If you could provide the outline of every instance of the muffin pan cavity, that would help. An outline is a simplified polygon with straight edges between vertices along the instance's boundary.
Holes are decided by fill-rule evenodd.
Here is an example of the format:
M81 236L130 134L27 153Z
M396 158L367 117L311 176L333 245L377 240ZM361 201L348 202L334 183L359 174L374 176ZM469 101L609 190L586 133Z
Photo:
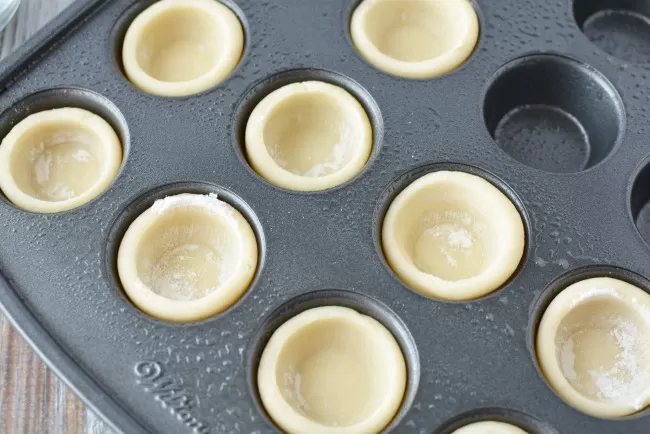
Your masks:
M380 432L393 418L401 404L406 386L406 365L399 345L387 329L376 320L345 307L335 306L324 306L304 311L283 324L273 333L262 354L258 370L258 386L262 400L267 411L277 424L289 433L339 433Z
M575 60L556 55L542 54L524 57L506 64L492 77L484 99L484 119L489 132L500 148L513 158L526 165L544 171L558 173L573 173L587 169L603 161L617 146L624 130L624 113L623 104L615 88L604 76L588 66Z
M216 0L161 0L151 5L137 16L130 25L124 38L122 53L122 64L127 77L135 86L148 93L163 96L185 96L199 93L215 86L226 78L234 70L242 56L244 45L244 31L236 14L226 6Z
M381 232L383 252L392 270L411 288L427 296L448 300L471 300L485 295L501 287L516 271L523 256L525 247L525 227L519 212L507 196L489 182L475 175L457 171L437 171L421 177L406 187L391 203L384 219Z
M578 281L563 289L545 309L537 330L536 343L537 355L541 369L550 385L565 401L579 410L596 417L611 418L626 416L640 411L650 403L650 294L627 282L609 277L593 277Z
M197 321L223 311L239 299L248 288L254 276L258 260L258 248L254 232L244 217L234 208L214 195L203 195L186 193L160 199L131 223L121 242L118 253L117 265L120 279L126 293L135 305L148 314L163 320L178 322Z
M574 0L573 9L576 22L586 37L594 44L607 53L624 61L640 64L650 64L650 0Z
M329 189L348 181L361 171L369 159L373 144L373 132L369 117L357 99L341 87L321 81L308 81L288 84L270 93L254 108L247 121L245 139L247 159L258 174L275 185L289 190L302 191L315 191Z
M375 433L389 431L401 421L413 402L418 386L420 373L418 352L412 337L402 322L387 307L368 297L354 292L335 290L323 290L308 293L291 300L269 316L253 340L249 361L251 386L260 406L280 428L289 433Z
M103 193L117 176L123 160L123 143L129 139L125 122L118 110L108 101L97 94L80 89L56 89L31 95L3 114L2 142L0 146L0 190L15 205L24 210L39 213L54 213L72 210L85 204Z
M357 50L366 60L377 68L392 75L415 79L433 78L448 73L463 64L472 53L477 43L479 35L479 20L471 2L467 0L418 0L403 2L391 0L362 0L352 14L350 29L352 40Z

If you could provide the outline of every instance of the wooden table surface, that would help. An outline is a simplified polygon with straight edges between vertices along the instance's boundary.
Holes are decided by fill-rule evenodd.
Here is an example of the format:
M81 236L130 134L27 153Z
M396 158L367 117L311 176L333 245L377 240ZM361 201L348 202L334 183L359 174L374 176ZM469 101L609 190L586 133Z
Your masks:
M0 434L113 434L112 430L105 426L43 363L19 334L0 312ZM23 0L16 14L5 30L0 35L0 56L4 57L28 38L74 0Z

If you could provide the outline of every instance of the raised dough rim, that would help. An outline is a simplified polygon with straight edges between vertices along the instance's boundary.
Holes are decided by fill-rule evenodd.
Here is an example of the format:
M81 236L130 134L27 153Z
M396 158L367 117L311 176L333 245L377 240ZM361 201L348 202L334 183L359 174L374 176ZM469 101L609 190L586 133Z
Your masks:
M492 420L484 420L476 422L472 422L457 429L449 434L484 434L487 432L483 430L489 426L495 429L499 429L499 431L490 431L487 433L512 434L529 434L528 432L517 426L507 422Z

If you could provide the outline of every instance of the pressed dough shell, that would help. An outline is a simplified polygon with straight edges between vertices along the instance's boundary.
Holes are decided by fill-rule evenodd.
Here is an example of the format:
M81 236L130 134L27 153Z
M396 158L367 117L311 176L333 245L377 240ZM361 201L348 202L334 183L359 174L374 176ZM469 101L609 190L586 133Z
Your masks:
M372 149L372 127L363 106L346 90L328 83L311 81L290 84L272 92L257 105L250 116L246 128L246 151L248 160L255 171L269 182L286 189L297 191L313 191L329 189L349 180L359 173L366 164ZM314 154L313 168L330 166L329 172L313 175L292 172L278 163L283 159L289 160L303 158L308 151ZM290 146L286 142L291 142L293 146L280 158L269 148ZM331 150L321 154L322 149L315 148L314 144L333 145ZM268 137L277 137L277 143L267 143ZM293 134L302 134L305 136L289 137ZM337 145L342 146L341 150L337 152Z
M345 307L327 306L304 311L287 321L275 331L263 351L257 373L258 387L266 411L283 430L289 433L332 434L367 434L380 432L393 418L401 404L406 386L406 365L400 348L392 334L376 320ZM329 417L336 419L344 417L340 412L346 413L348 423L328 424L310 417L306 410L317 411L309 406L310 401L306 401L307 407L297 409L305 400L301 398L301 393L318 401L324 390L336 395L340 398L325 397L326 404L318 408L328 407L330 411ZM366 389L357 384L363 381L381 381L358 407L354 407L358 391ZM286 389L287 384L279 385L279 381L284 381L287 376L301 378L301 382L291 382L289 393ZM336 406L338 413L331 415L331 406ZM287 392L291 398L298 396L292 403L288 401ZM297 374L291 369L299 365ZM315 399L309 390L316 390Z
M544 313L538 327L536 343L538 360L545 377L558 395L575 408L593 416L604 418L622 417L638 412L650 403L650 294L624 281L607 277L598 277L580 281L567 287L554 298ZM599 396L589 396L576 389L572 381L585 378L602 391ZM597 369L593 366L583 367L585 357L597 364ZM627 388L633 388L625 396L617 396ZM581 352L587 352L588 356L582 356L582 360L577 359ZM636 375L627 378L631 370ZM584 346L576 347L583 342Z
M382 225L382 246L388 262L395 273L411 288L430 297L451 300L469 300L483 296L497 289L507 281L517 269L523 255L525 244L525 230L520 214L510 200L498 189L487 181L477 176L461 172L437 171L419 178L403 190L390 205ZM454 276L432 274L431 269L439 273L454 271Z
M36 113L29 116L14 126L0 145L0 188L11 202L24 210L39 213L54 213L72 210L81 206L103 193L116 177L122 162L122 146L117 135L111 126L102 118L88 111L77 108L60 108ZM27 161L26 147L30 147L31 157L37 144L48 142L52 145L68 144L76 141L80 143L75 152L81 152L85 158L92 158L97 165L87 169L83 164L76 167L80 172L77 178L92 179L84 186L68 184L80 182L69 175L66 184L61 187L75 191L58 200L50 200L34 194L21 187L14 176L17 172L21 177L28 173L35 178L23 183L33 182L40 177L49 178L52 167L61 156L47 155L48 160ZM38 172L36 167L39 162L43 163ZM49 149L48 144L40 152Z
M353 13L351 23L351 33L354 44L361 55L370 63L379 69L396 76L415 79L432 78L451 72L467 60L475 48L479 34L479 23L476 12L468 0L421 0L404 2L392 0L363 0Z
M118 253L118 271L124 290L133 303L144 312L159 319L175 322L187 322L200 320L223 311L237 301L248 288L254 276L258 260L258 250L255 234L246 219L233 207L211 195L181 194L160 200L142 214L130 225L121 242ZM208 248L222 248L216 254L222 262L229 264L224 270L228 275L213 290L198 298L174 299L160 295L147 285L147 281L153 281L157 263L162 263L164 273L169 272L171 259L155 246L151 247L157 240L169 237L173 240L166 250L170 251L187 245L196 251L195 244L208 243ZM152 272L142 276L142 271L150 263ZM176 261L174 269L179 274L183 272ZM182 256L180 264L187 263L187 259ZM190 227L189 231L178 229ZM180 284L188 283L181 280ZM173 238L178 233L182 234Z
M227 7L215 0L162 0L153 4L136 17L127 30L123 44L122 57L125 72L129 80L136 86L147 93L170 97L196 94L211 88L221 82L235 69L242 55L244 43L244 31L236 15ZM183 28L191 25L193 33L202 32L203 41L179 39L170 43L163 40L176 30L183 34ZM157 48L156 67L142 64L144 59L154 65L152 49L142 46L144 40L150 41L153 45L157 39L167 44ZM196 22L192 25L187 23L192 13ZM158 74L153 75L148 69L155 69ZM209 66L203 63L206 59L211 60ZM193 74L188 74L188 70L194 70Z

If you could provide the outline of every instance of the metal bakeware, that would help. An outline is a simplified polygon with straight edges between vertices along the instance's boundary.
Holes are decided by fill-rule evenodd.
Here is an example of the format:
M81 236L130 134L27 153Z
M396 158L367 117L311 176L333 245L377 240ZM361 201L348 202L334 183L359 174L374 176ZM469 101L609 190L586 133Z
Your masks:
M120 65L121 42L129 22L152 1L112 0L79 0L0 65L0 137L31 112L74 105L104 116L119 133L126 151L119 177L101 197L76 210L49 216L22 211L0 197L0 302L4 311L43 359L97 412L117 430L126 433L265 433L277 430L262 409L253 378L265 340L280 323L303 309L328 304L349 306L378 318L395 334L406 356L409 377L405 402L387 431L398 433L447 433L468 421L488 418L510 421L534 433L650 433L649 411L618 420L597 420L569 407L553 392L541 374L534 355L535 327L545 307L559 290L576 279L610 274L649 289L650 251L643 237L650 239L650 164L649 122L650 70L637 55L632 62L608 54L593 43L595 30L584 21L589 8L611 9L608 1L564 0L476 0L482 33L473 56L458 70L437 79L409 80L386 75L366 63L354 49L347 29L355 0L222 0L241 18L246 34L245 55L232 75L214 89L186 98L164 98L142 93L125 78ZM415 177L439 169L459 169L484 176L511 197L524 218L528 244L519 270L501 289L477 301L454 303L428 299L405 287L387 266L380 247L379 228L390 200ZM123 294L116 271L116 250L127 225L156 199L179 192L215 192L245 214L258 236L261 258L254 282L244 297L224 313L197 323L178 325L156 320L137 310ZM331 190L314 193L293 193L270 185L253 172L243 156L243 136L247 115L262 97L285 83L313 78L339 84L357 96L368 112L374 129L374 150L365 170L350 182ZM524 116L518 129L499 128L499 120L512 106L543 103L576 110L588 139L579 153L564 147L541 153L555 137L549 130L522 140L528 121ZM607 52L625 55L618 33L608 42ZM619 6L644 11L649 2L626 0Z

